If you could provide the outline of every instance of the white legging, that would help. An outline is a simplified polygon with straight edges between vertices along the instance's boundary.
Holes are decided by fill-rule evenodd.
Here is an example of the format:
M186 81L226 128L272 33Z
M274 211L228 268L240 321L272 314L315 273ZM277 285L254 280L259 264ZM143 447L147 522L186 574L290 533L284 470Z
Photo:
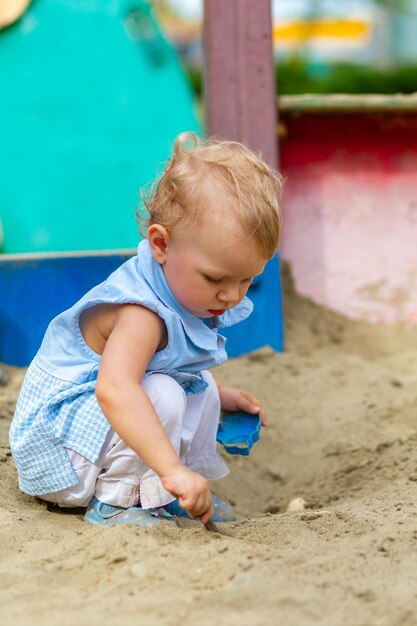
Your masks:
M44 500L55 503L63 507L87 506L93 496L108 504L124 507L140 504L143 508L157 508L169 503L175 498L164 489L158 475L144 463L140 457L110 428L97 462L93 463L75 451L67 448L67 452L79 482L75 485L57 492L40 496ZM168 436L184 465L209 479L219 479L228 474L227 466L217 451L216 436L220 412L220 403L217 387L210 373L205 371L203 375L209 387L202 393L187 397L182 388L173 378L162 374L152 374L143 381L142 387L150 399Z

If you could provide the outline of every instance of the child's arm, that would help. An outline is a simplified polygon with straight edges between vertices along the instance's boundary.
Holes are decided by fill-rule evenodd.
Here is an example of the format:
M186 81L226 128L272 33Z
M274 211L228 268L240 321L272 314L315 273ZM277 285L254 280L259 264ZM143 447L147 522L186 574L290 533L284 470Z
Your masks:
M164 488L178 498L181 505L194 517L201 517L203 522L208 521L213 513L211 494L205 478L187 468L182 464L165 431L152 404L140 385L150 360L167 335L162 319L146 308L133 304L128 304L117 307L112 328L103 351L96 388L96 396L102 410L112 427L119 435L161 479Z
M232 411L242 410L252 414L260 413L262 425L266 427L266 415L259 402L254 396L244 390L228 387L216 380L216 382L219 392L221 407L223 410Z

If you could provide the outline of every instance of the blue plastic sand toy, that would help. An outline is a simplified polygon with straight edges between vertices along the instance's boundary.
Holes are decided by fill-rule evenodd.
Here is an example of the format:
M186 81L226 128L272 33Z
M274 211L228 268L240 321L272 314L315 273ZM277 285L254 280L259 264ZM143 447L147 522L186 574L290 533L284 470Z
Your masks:
M230 454L249 455L251 449L253 445L259 438L259 432L261 428L261 418L259 414L254 415L244 412L235 413L227 415L221 418L217 434L217 441L224 446L225 450Z

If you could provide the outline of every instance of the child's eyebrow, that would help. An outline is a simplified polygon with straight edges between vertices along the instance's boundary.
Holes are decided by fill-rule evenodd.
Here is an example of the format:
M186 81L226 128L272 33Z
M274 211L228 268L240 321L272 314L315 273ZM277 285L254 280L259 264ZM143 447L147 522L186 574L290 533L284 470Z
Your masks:
M224 272L224 268L218 268L207 266L206 266L202 264L198 268L201 273L211 276L216 276L222 277L226 275L222 272Z
M201 273L206 276L213 280L218 281L226 280L232 278L232 279L237 277L230 275L220 275L215 272L208 271L204 271ZM252 280L254 277L254 275L252 275L239 280Z
M260 276L263 272L263 270L254 273L247 276L241 277L231 274L223 273L228 270L225 268L210 266L203 264L199 264L198 269L202 275L204 275L214 280L218 280L218 281L230 279L249 280L253 280L256 276Z

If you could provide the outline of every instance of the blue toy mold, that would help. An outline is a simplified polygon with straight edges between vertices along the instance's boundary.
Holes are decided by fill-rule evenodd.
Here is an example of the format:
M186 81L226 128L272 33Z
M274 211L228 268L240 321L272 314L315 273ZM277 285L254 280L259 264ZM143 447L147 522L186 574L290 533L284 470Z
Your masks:
M254 415L244 412L235 413L227 415L221 418L217 434L217 441L224 446L225 450L230 454L249 455L254 443L259 440L259 434L261 427L261 418L259 414Z

